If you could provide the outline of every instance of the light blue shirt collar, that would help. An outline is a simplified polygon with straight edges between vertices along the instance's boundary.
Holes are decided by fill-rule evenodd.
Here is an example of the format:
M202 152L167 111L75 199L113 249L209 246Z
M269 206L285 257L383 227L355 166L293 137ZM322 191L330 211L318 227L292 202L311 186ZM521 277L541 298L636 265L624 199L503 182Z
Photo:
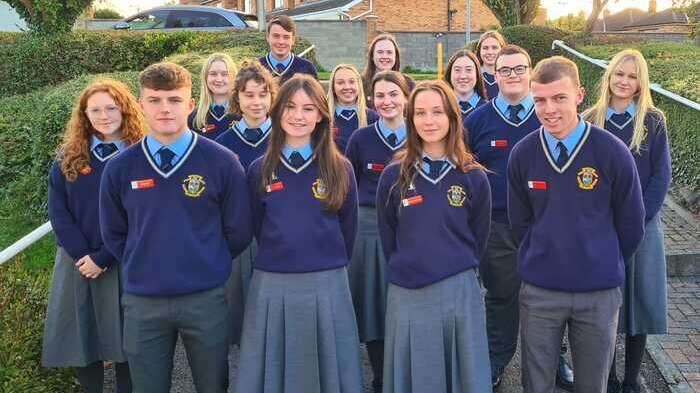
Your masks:
M571 156L575 148L581 139L585 131L586 125L582 118L579 115L579 121L574 130L565 138L561 141L565 146L570 157ZM560 141L544 129L544 136L552 157L557 160L559 156L559 150L557 145Z
M270 116L257 128L260 128L264 136L265 135L271 130L271 125L272 125ZM242 118L235 126L236 130L239 134L244 135L245 129L250 128L246 123L244 118Z
M175 164L187 151L194 137L193 133L188 129L174 142L169 145L164 145L157 141L150 135L146 135L146 144L151 155L155 159L156 164L160 165L160 154L157 154L162 147L166 147L174 153L172 164Z
M282 149L282 153L287 160L289 160L292 153L295 151L299 152L304 160L307 162L314 152L310 143L305 145L300 148L295 149L285 144Z
M423 158L428 158L432 160L432 158L424 152L422 152L421 159L420 164L421 162L421 168L426 174L430 172L430 168L429 164L424 161L423 162ZM438 159L444 161L440 171L440 172L444 171L446 166L451 165L448 161L446 156L442 157Z
M126 142L122 140L117 140L109 142L105 142L100 140L94 135L92 135L90 139L90 150L93 151L98 145L103 143L107 144L110 143L114 143L117 148L120 152L124 150L127 146L126 147Z
M377 123L380 131L385 138L388 138L389 135L393 133L397 136L397 143L400 144L404 140L406 136L406 132L405 123L401 126L395 130L392 130L385 125L382 118Z
M350 106L346 107L339 104L336 104L335 113L336 115L340 115L343 110L354 110L356 113L357 111L357 106Z
M472 108L476 108L481 98L477 92L475 91L474 90L470 97L466 99L466 103L467 101L470 104ZM458 97L458 101L461 102L465 102L465 101L462 97Z
M629 106L623 111L629 113L631 117L634 117L636 113L636 104L632 101ZM611 120L609 119L613 116L611 115L618 114L610 107L608 107L606 115L606 120ZM618 113L622 114L622 112Z
M276 60L274 57L271 53L268 53L267 58L268 56L268 60L272 66L276 68L278 64L282 64L285 68L289 65L292 59L292 54L290 53L287 58L281 61Z
M530 112L530 111L534 105L533 95L529 94L523 98L519 104L523 105L523 109L517 113L521 120L524 119L525 115ZM500 93L499 93L495 99L495 103L497 108L506 118L509 116L508 109L509 104Z
M210 108L214 108L216 106L224 106L222 107L227 108L228 106L228 101L225 101L221 103L212 102L210 105Z

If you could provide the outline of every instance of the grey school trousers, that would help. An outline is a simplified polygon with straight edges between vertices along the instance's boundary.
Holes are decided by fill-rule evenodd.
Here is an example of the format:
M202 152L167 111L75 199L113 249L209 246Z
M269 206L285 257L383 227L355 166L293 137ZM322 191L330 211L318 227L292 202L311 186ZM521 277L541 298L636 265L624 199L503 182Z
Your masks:
M197 393L225 393L228 387L228 358L230 323L229 310L224 286L191 294L163 297L138 296L125 293L121 296L124 313L124 343L135 393L170 393L174 351L179 333L184 345Z
M606 391L607 379L613 357L619 311L622 301L621 288L616 288L590 292L565 292L546 289L523 282L520 291L520 330L522 350L522 384L524 393L553 393L555 388L555 380L557 365L564 329L568 327L573 364L575 372L574 393L602 393Z
M479 267L480 277L486 290L485 299L487 334L488 338L489 356L493 375L500 375L516 353L519 325L519 313L518 294L521 283L517 268L517 255L518 245L512 231L507 224L492 221L490 235L487 243L487 247Z

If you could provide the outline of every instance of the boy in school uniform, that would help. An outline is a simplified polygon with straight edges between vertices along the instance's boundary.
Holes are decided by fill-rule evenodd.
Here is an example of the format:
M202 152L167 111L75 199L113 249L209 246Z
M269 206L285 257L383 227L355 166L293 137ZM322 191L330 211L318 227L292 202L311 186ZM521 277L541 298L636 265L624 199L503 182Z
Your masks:
M500 92L486 104L482 105L465 117L464 124L470 150L476 154L479 162L487 168L492 197L492 214L491 231L485 252L480 265L480 277L486 290L485 299L492 379L494 387L500 384L502 374L516 352L519 328L518 307L518 292L520 284L516 263L518 243L508 224L506 189L506 167L509 155L514 145L541 125L534 113L534 105L530 91L530 77L531 59L525 50L515 45L505 45L495 59L495 76ZM573 385L573 373L562 355L557 376L560 386L570 389Z
M242 166L233 153L187 128L187 116L195 106L191 96L191 76L184 68L172 63L158 63L148 67L140 74L140 102L149 130L146 137L110 161L105 170L100 189L100 213L101 231L106 247L120 260L123 279L124 345L129 361L135 391L153 393L169 393L174 349L178 335L183 339L197 392L224 393L228 385L229 310L225 297L224 285L231 271L231 259L242 251L251 240L252 228L246 182Z
M284 15L274 18L268 23L266 37L270 50L267 54L259 59L260 63L270 71L280 86L294 75L298 73L311 75L313 78L318 79L315 66L307 60L297 56L291 52L296 35L296 26L293 20L289 17Z
M624 259L634 253L644 234L644 210L640 185L633 157L626 146L615 136L582 120L577 114L577 106L583 101L584 92L580 86L577 66L570 60L557 56L539 62L533 73L532 86L536 115L544 125L520 141L511 153L508 165L508 215L517 239L522 239L518 254L518 271L523 282L519 293L522 354L522 382L525 393L546 393L554 391L555 377L554 372L564 328L568 329L576 375L574 392L604 392L613 355L619 310L622 299L620 288L624 277Z

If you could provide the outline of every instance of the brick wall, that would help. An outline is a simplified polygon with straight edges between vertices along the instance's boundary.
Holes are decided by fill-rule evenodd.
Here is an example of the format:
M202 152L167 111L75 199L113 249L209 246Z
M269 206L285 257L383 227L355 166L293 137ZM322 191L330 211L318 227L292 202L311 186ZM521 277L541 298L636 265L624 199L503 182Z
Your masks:
M455 51L464 47L466 43L465 33L449 33L438 39L435 32L394 32L393 34L396 38L401 49L401 64L402 68L408 66L415 68L426 70L437 70L437 46L438 42L442 42L443 46L443 67L446 66L448 60ZM481 33L472 31L471 40L477 40Z
M315 45L316 58L323 67L329 71L336 65L342 63L348 63L352 64L361 71L364 65L367 47L367 29L365 21L355 21L351 22L337 21L308 21L296 21L298 34L308 40ZM339 37L347 37L352 39L339 39Z

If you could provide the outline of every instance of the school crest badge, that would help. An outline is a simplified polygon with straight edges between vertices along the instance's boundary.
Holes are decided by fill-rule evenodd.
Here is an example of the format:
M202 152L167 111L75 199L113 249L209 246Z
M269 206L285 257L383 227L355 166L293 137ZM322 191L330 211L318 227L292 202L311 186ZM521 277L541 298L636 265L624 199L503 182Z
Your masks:
M199 197L205 190L205 182L202 176L198 175L190 175L183 181L182 188L186 196L191 197Z
M599 179L599 177L595 169L591 167L583 167L577 174L577 180L579 188L585 190L592 190L596 185Z
M447 195L448 202L451 206L456 207L462 207L466 198L466 193L461 185L453 185L448 188Z
M312 187L312 193L314 197L315 198L321 200L326 198L326 188L320 178L318 178L313 182Z

